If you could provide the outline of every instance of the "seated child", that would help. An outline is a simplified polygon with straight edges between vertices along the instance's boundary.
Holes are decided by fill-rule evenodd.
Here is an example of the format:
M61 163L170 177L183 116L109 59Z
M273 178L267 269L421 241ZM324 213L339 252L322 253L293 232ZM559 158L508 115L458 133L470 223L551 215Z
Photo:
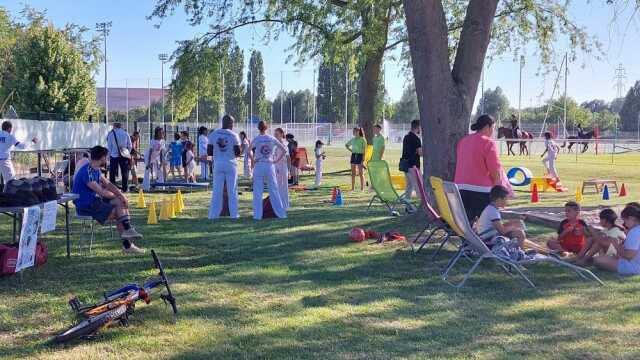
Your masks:
M585 245L587 236L591 237L591 233L586 223L580 219L580 205L574 201L570 201L565 204L565 211L566 219L561 222L558 231L558 238L553 240L548 241L547 245L551 250L560 251L562 256L567 256L571 253L577 254L579 257L583 257L586 249Z
M640 274L640 207L633 203L627 205L622 212L621 216L624 221L624 226L627 230L627 236L625 242L611 242L616 251L616 255L594 257L594 264L599 268L607 271L616 272L621 275L636 275Z
M623 242L626 236L622 227L616 225L617 215L612 209L603 209L599 214L600 224L603 228L601 236L594 237L593 243L588 246L588 250L583 257L580 258L575 262L579 265L584 265L588 263L597 255L605 255L612 256L618 254L614 245L615 244Z
M490 192L490 204L486 206L481 214L477 223L479 237L490 247L494 244L494 239L498 236L503 236L507 238L517 240L521 249L533 249L540 252L546 253L548 250L537 244L527 240L526 236L524 223L520 220L514 220L503 222L499 209L508 206L509 190L501 185L495 185Z

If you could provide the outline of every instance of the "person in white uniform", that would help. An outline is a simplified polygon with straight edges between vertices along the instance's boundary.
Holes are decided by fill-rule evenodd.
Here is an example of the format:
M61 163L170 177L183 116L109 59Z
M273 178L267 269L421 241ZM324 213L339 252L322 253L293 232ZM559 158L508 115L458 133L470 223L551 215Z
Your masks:
M247 178L252 178L251 153L251 149L250 142L245 132L241 131L239 134L241 143L241 153L243 157L244 177Z
M0 174L5 184L6 183L15 177L15 172L11 158L10 151L12 147L22 150L27 148L28 144L26 143L19 142L11 132L13 127L12 123L8 121L4 121L1 126L0 137ZM34 137L31 141L36 144L38 140Z
M558 172L556 168L555 163L559 149L557 145L553 140L550 132L545 132L544 136L545 138L545 150L541 156L543 159L543 163L546 169L548 174L555 179L559 179Z
M316 160L316 168L315 187L319 187L321 183L322 177L322 164L326 157L325 153L323 150L323 143L321 140L317 140L315 144L315 148L314 153Z
M213 148L213 157L214 161L213 174L213 187L212 198L209 210L208 219L215 219L219 218L223 208L223 190L226 182L229 205L229 214L232 219L239 219L237 182L238 178L237 167L237 157L241 156L240 140L237 134L232 131L234 122L233 116L225 115L222 120L222 128L215 131L209 135L209 146Z
M275 148L279 149L281 157L288 150L282 143L272 136L266 134L267 129L267 125L263 120L258 123L260 135L254 138L252 142L252 163L254 167L253 176L253 197L254 219L258 220L262 219L263 212L262 197L265 184L267 185L271 204L274 212L279 218L287 218L286 210L283 208L277 185L275 168L274 164L279 162L281 158L274 158L276 153Z
M273 165L275 165L276 176L278 187L278 191L280 195L282 204L285 210L289 210L289 192L288 188L290 160L288 149L286 149L287 143L284 131L282 128L277 128L274 132L275 138L285 147L284 156L281 156L279 148L276 151L275 158L281 159Z
M143 181L143 189L148 192L150 189L151 176L152 172L156 174L156 180L161 183L165 182L164 168L163 166L165 150L164 130L160 127L156 127L154 131L154 139L150 141L149 147L145 152L145 171Z
M197 155L199 160L201 177L206 183L209 179L209 167L207 151L208 143L209 143L207 133L208 135L208 129L203 126L198 129L198 151Z

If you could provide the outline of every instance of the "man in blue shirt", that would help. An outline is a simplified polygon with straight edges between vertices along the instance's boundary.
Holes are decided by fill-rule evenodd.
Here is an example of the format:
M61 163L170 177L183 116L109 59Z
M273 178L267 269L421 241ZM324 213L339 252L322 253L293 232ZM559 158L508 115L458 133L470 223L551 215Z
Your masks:
M143 237L131 226L128 205L128 200L119 189L105 178L100 171L106 164L109 151L105 147L97 146L90 149L90 161L76 171L73 183L73 192L80 196L74 202L78 216L90 216L99 223L103 224L108 220L117 220L117 229L123 241L123 252L127 254L144 254L144 251L133 244L133 239L139 239Z

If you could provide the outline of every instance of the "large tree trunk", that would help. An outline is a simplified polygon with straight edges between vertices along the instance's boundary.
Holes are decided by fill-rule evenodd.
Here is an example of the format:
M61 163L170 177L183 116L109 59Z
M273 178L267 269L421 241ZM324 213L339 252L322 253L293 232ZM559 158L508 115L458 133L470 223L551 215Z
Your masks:
M379 120L375 118L375 108L381 69L384 53L384 49L374 54L370 55L367 59L361 72L358 86L359 96L358 120L360 125L364 128L366 140L370 142L373 137L373 125Z
M498 0L470 0L453 68L449 65L448 33L446 19L441 0L404 0L407 27L419 109L423 130L424 177L437 176L447 180L453 180L456 163L456 147L459 140L468 133L468 125L484 59L490 38L492 20L496 10Z

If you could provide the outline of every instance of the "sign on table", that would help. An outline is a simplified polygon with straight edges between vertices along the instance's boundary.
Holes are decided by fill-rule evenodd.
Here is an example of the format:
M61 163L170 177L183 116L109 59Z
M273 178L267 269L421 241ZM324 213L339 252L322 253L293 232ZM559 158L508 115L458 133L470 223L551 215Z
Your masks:
M42 234L55 230L56 225L57 213L57 201L49 201L44 204L43 211L41 229Z
M35 261L35 252L37 243L38 231L40 224L41 209L37 206L26 208L24 210L19 246L18 255L15 271L18 272L26 268L33 266Z

